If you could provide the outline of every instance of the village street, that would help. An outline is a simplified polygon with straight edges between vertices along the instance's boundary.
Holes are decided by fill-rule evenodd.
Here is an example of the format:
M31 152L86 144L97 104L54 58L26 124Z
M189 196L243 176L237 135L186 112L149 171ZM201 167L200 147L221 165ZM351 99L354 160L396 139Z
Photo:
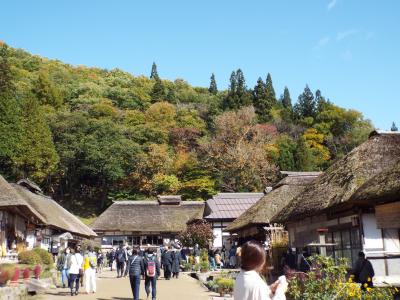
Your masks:
M116 278L116 273L107 270L98 276L97 283L97 293L88 295L84 293L84 288L80 289L80 295L71 297L68 289L61 289L53 290L39 298L41 300L61 300L65 299L86 300L129 300L133 298L128 277L124 278ZM217 294L211 293L201 286L198 281L182 273L180 277L181 278L168 281L161 277L157 283L157 299L160 300L208 300ZM144 281L141 281L140 299L146 299L146 295L144 289Z

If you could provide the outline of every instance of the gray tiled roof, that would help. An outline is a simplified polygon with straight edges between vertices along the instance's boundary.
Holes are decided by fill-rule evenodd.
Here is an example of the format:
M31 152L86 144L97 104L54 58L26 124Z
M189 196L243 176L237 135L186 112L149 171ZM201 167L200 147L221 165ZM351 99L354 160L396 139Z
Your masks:
M237 218L264 196L264 193L219 193L212 198L206 202L208 214L204 218L210 220L221 219L235 219Z

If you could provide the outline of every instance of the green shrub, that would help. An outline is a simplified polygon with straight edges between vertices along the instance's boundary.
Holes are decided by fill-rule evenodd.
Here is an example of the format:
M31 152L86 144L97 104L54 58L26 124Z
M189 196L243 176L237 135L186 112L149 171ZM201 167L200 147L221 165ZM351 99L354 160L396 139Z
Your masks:
M229 292L233 291L234 286L235 282L235 280L231 278L230 278L221 277L216 279L216 284L217 284L219 288L223 289L225 291Z
M40 256L41 262L46 265L52 265L54 263L52 255L47 250L39 248L34 248L32 251L36 253Z
M203 262L205 261L202 262L198 265L200 265L200 271L203 272L207 272L209 269L209 263L207 262Z
M38 253L37 253L33 251L23 251L18 254L18 257L19 263L31 265L41 264L41 258Z

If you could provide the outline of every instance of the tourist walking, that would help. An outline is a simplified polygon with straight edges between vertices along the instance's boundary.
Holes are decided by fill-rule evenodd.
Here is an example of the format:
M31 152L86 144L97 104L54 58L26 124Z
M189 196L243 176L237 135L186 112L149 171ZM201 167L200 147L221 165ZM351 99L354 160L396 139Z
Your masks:
M71 291L71 296L76 295L78 295L79 291L79 282L83 271L82 268L83 262L83 258L79 251L80 247L75 249L71 249L71 255L69 256L68 263L69 281L70 293ZM74 291L74 287L75 285L75 289Z
M132 251L132 255L129 257L127 269L129 270L129 278L133 296L133 300L139 300L140 283L141 275L144 274L144 270L143 259L139 254L137 249L133 249Z
M104 255L100 249L98 250L97 259L97 273L101 273L103 268L104 262Z
M143 261L143 266L145 277L145 289L147 296L148 299L150 295L150 287L151 285L151 290L152 300L156 300L156 286L157 280L160 275L160 264L156 258L155 254L154 254L153 250L149 249L148 250Z
M112 267L114 263L115 259L115 250L113 247L109 253L108 254L108 258L107 256L108 262L108 266L110 267L110 271L112 271Z
M215 252L214 259L215 257L215 264L217 268L221 269L223 265L223 262L222 257L220 253L220 251L218 248Z
M128 246L127 248L126 246L127 259L125 267L124 277L128 277L127 276L129 272L129 268L128 263L129 259L132 254L132 249Z
M199 246L200 245L196 244L193 250L193 254L195 261L196 264L199 264L200 262L200 251Z
M249 241L242 246L242 259L241 270L235 281L234 292L234 299L247 300L270 300L272 295L270 289L260 275L266 263L266 254L262 245L254 241Z
M365 253L361 251L358 254L358 259L356 262L355 267L351 272L354 276L354 281L361 284L361 289L365 291L368 286L369 288L373 287L373 282L372 280L375 275L373 267L371 263L367 258L366 260Z
M233 245L229 251L229 266L232 268L236 268L236 252L237 250L236 245Z
M171 277L178 279L180 271L181 257L180 251L178 249L174 249L171 254L172 258L172 272L173 276Z
M69 280L68 265L68 261L70 254L70 248L68 247L63 251L62 251L57 259L57 270L60 271L61 275L61 283L63 288L65 288L67 283L67 286L69 286ZM66 285L65 283L66 281Z
M172 254L167 245L165 248L164 254L163 252L161 260L163 265L164 271L164 277L166 280L170 280L172 272L172 262L173 264Z
M122 244L120 244L119 248L116 250L115 255L116 264L117 270L117 278L119 278L123 276L124 274L124 270L125 264L128 259L126 249L124 249Z
M208 257L210 269L211 271L215 271L216 267L215 258L215 253L213 249L211 248L209 248L208 253Z
M89 245L85 254L83 261L83 268L85 280L85 289L87 294L96 292L96 275L97 257L95 253L93 252L93 248Z

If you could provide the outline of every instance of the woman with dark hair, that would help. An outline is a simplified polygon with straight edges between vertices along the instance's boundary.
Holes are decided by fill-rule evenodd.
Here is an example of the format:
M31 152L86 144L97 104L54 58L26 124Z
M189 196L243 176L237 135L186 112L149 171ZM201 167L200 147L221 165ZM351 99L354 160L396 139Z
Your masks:
M265 269L266 263L266 253L262 245L255 241L248 241L241 247L241 269L240 273L236 279L234 290L234 299L247 300L271 300L271 291L266 282L261 277L259 274Z

